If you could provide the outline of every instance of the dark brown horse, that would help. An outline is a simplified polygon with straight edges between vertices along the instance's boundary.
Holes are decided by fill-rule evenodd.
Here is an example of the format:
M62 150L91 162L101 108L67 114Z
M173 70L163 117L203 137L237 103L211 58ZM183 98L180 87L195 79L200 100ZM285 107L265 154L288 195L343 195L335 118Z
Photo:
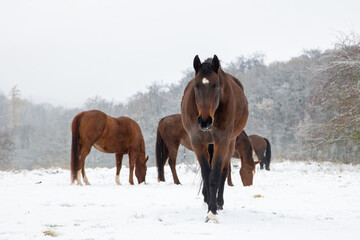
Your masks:
M84 183L88 185L90 184L86 176L84 168L85 163L85 159L90 152L92 146L104 153L115 153L116 161L116 175L115 180L117 184L120 184L119 175L121 169L123 154L128 154L129 156L130 173L129 180L130 184L134 184L133 179L133 172L135 166L135 173L139 184L145 181L146 171L147 170L146 163L149 156L145 157L145 146L143 136L139 125L133 120L128 117L113 118L98 110L94 110L90 111L82 112L76 115L72 122L71 128L72 132L71 163L71 182L74 183L75 179L80 186L81 184L81 180L80 171L82 174Z
M176 170L176 162L179 145L181 144L189 150L193 151L189 137L182 124L180 114L175 114L163 118L158 122L156 145L156 163L158 171L158 181L165 181L164 172L164 166L167 160L171 169L173 179L175 184L180 184ZM254 162L252 155L252 149L251 144L244 130L236 139L235 150L233 154L233 157L241 159L241 164L240 175L244 186L248 186L252 185L255 171L255 164L259 162ZM230 168L227 179L228 181L228 185L232 186L231 175Z
M208 213L207 220L216 221L217 209L222 209L224 202L223 195L224 185L229 169L231 157L234 151L236 138L243 130L246 124L248 117L248 104L245 96L243 87L239 80L222 70L218 59L215 54L213 58L202 63L197 55L194 59L193 64L195 71L195 76L188 84L184 91L181 106L181 116L183 125L189 136L191 144L200 165L204 186L204 199L208 206Z
M265 164L265 169L268 170L270 170L271 150L271 146L268 140L268 139L262 137L257 135L250 135L249 138L252 144L253 149L255 153L257 156L258 160L260 160L260 169L263 169Z

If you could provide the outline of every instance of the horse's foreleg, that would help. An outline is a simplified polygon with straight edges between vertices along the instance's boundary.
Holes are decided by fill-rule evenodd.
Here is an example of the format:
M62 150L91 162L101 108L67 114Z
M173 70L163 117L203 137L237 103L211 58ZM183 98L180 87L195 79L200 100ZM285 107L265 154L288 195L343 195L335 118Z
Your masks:
M220 185L219 187L217 199L217 205L219 210L221 210L223 209L224 201L223 195L225 182L226 178L227 177L229 172L230 172L227 167L225 167L222 172L221 175Z
M129 179L129 183L132 185L134 185L133 176L135 164L135 155L133 154L129 154L129 172L130 170Z
M231 163L229 163L229 168L227 178L227 182L229 186L234 186L233 181L232 183L231 170Z
M123 154L116 153L115 155L116 161L116 172L115 181L117 185L121 185L119 177L120 171L122 167L122 164Z
M202 178L203 182L203 188L202 192L204 196L204 202L208 203L210 191L209 188L209 174L211 170L207 157L204 155L198 155L197 158L200 165Z
M203 190L202 192L204 196L204 200L207 204L209 208L210 195L209 176L211 171L210 160L210 154L208 150L208 144L204 144L203 141L200 140L197 135L193 135L191 140L192 146L196 155L198 161L200 165L202 178L203 182ZM207 222L211 219L207 215L206 222Z
M203 186L202 193L204 198L204 202L207 203L208 201L208 194L206 190L205 183L203 180Z
M170 166L173 177L174 183L177 184L181 184L178 178L176 170L176 164L177 152L177 148L176 151L172 152L170 152L168 162Z
M211 170L209 165L206 160L202 160L202 163L200 163L201 168L201 172L203 181L203 185L204 203L205 201L208 205L209 206L210 193L209 180L209 174Z
M207 209L213 213L213 214L217 214L217 193L220 185L221 177L221 159L219 156L214 158L215 161L211 170L209 177L209 188L210 192L209 205L209 209Z
M234 139L230 142L222 140L215 141L214 147L213 162L209 180L210 192L209 210L214 214L216 214L218 204L222 207L224 202L223 197L224 185L227 175L231 156L234 150L235 143Z

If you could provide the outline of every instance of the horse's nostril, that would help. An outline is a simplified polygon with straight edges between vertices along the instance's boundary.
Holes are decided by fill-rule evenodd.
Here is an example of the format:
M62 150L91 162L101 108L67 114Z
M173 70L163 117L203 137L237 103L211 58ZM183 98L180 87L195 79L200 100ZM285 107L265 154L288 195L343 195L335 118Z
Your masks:
M210 130L212 125L213 120L212 119L210 116L205 119L207 120L204 120L200 115L198 118L198 122L201 129L206 130Z
M209 116L206 121L206 122L208 125L209 127L212 123L212 118Z
M198 116L198 120L197 118L199 124L201 125L202 120L201 116Z

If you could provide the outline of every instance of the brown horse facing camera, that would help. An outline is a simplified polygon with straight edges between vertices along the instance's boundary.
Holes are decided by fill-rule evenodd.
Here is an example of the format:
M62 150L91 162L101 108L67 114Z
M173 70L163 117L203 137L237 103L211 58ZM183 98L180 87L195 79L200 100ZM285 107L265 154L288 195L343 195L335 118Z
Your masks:
M119 176L122 164L122 159L124 154L129 154L129 168L130 170L129 181L133 186L133 172L135 166L135 173L139 184L145 182L146 170L147 170L146 163L149 156L145 157L145 146L143 136L140 127L135 121L128 117L113 118L98 110L92 110L79 113L75 117L72 122L71 128L72 132L71 161L71 182L74 183L75 179L80 186L81 180L80 171L82 174L85 185L90 185L85 173L84 167L85 163L85 159L90 152L92 146L104 153L115 153L116 161L116 174L115 181L120 186Z
M249 138L252 144L253 149L257 157L260 162L260 169L263 169L265 164L265 170L270 170L271 151L271 147L270 143L267 139L257 135L250 135Z
M155 151L156 155L156 163L158 171L158 181L165 181L164 172L164 166L167 160L169 164L175 184L180 184L176 170L176 162L178 150L180 144L192 151L193 151L189 137L182 124L180 114L175 114L163 118L159 121L157 131L156 147ZM236 139L235 149L232 157L241 159L241 164L240 175L244 186L249 186L253 184L253 178L255 171L255 165L259 162L254 162L252 155L252 146L244 130L240 134ZM233 186L231 179L231 172L229 167L229 172L227 177L228 185Z
M195 71L195 77L188 84L185 88L181 104L181 116L183 125L189 136L192 147L196 155L201 168L205 196L204 199L208 206L208 214L206 221L213 221L217 222L217 210L223 208L224 200L223 195L224 189L224 185L229 169L231 157L234 151L236 138L243 130L246 124L248 117L248 104L245 96L243 87L239 80L222 70L218 59L216 55L212 58L202 63L197 55L194 59L193 64Z

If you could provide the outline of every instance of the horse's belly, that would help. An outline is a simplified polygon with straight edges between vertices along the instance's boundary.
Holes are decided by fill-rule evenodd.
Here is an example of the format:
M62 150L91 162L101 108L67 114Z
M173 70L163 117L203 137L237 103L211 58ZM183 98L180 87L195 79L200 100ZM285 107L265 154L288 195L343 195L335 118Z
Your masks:
M93 146L99 151L105 153L112 153L112 151L110 151L105 147L107 146L100 146L100 145L95 143Z

